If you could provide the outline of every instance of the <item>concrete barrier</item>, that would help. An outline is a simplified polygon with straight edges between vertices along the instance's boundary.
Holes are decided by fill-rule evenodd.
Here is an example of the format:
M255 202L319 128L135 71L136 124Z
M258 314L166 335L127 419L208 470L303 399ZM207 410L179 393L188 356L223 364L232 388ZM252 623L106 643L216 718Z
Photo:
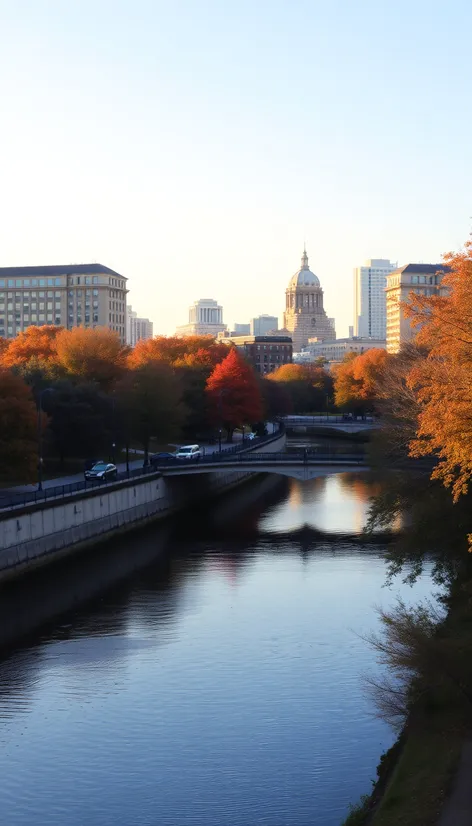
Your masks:
M221 493L240 483L253 474L246 472L218 471L212 474L205 475L206 482L197 482L198 477L193 476L191 484L185 477L166 479L158 472L129 480L118 482L102 490L80 491L65 499L48 501L44 503L27 505L19 512L0 519L0 579L46 563L147 522L168 516L202 497ZM250 450L261 452L277 452L284 448L286 434L282 433L272 440Z

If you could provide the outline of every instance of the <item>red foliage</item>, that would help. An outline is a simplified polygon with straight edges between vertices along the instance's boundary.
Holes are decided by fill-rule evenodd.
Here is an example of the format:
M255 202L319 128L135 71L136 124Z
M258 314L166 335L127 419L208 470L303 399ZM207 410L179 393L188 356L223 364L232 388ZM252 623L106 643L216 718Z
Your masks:
M55 342L57 335L61 332L62 328L51 325L44 325L39 327L31 326L24 331L19 333L17 337L9 341L6 348L3 345L0 354L1 364L5 367L12 367L24 365L33 358L46 361L56 361Z
M212 336L167 337L163 336L157 336L152 339L138 341L127 360L131 368L135 368L151 361L161 361L174 366L208 366L212 367L223 360L228 354L228 347L224 343L216 342Z
M247 363L235 348L231 348L225 359L215 367L207 382L207 393L209 404L210 414L214 421L223 424L227 430L230 437L234 429L247 423L253 423L261 420L263 416L263 405L260 385L252 367Z

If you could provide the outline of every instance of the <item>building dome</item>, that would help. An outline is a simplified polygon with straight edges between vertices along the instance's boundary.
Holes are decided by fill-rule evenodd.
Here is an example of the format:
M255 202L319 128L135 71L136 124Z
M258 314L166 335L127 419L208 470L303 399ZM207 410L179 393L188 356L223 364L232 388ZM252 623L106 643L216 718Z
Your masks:
M308 262L308 257L305 249L301 260L301 269L296 272L292 277L289 283L289 288L307 286L316 287L320 287L320 282L317 276L309 269Z

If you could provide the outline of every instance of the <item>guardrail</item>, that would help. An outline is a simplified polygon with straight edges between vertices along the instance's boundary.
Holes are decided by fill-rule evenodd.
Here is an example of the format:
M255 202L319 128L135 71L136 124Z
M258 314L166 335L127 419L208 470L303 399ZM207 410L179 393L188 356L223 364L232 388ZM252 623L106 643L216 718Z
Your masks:
M332 424L367 424L371 425L375 424L379 421L372 415L360 416L349 416L349 414L342 415L322 414L314 414L312 415L291 415L285 416L283 420L286 426L297 424L312 424L317 425L321 424L326 426Z
M4 491L0 490L0 511L13 507L33 504L37 504L68 497L73 494L84 491L88 492L99 489L103 489L120 482L149 475L158 472L162 464L151 464L127 471L119 471L114 479L106 480L80 480L71 483L46 487L39 491L28 491L24 492ZM215 457L231 457L236 453L247 452L259 447L259 445L273 441L278 438L284 431L284 424L279 422L273 426L278 428L273 433L262 436L250 441L246 440L240 443L225 448L221 451L214 452L206 457L202 457L202 461ZM171 459L174 461L180 464L180 460Z
M173 457L162 460L157 467L161 470L177 469L182 472L187 468L197 468L207 464L217 467L223 467L228 464L263 464L267 465L278 464L305 465L325 463L336 464L350 463L359 464L366 464L365 454L358 452L345 453L308 451L307 453L247 453L234 455L214 454L191 460L180 460Z

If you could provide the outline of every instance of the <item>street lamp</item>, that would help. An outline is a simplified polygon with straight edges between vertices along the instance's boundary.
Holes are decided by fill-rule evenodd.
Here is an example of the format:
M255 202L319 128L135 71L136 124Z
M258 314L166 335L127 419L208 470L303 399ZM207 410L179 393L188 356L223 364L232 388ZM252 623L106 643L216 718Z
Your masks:
M54 388L44 388L39 392L38 401L37 423L38 439L38 491L42 491L43 488L42 483L43 449L42 428L42 401L43 395L49 392L54 392Z

